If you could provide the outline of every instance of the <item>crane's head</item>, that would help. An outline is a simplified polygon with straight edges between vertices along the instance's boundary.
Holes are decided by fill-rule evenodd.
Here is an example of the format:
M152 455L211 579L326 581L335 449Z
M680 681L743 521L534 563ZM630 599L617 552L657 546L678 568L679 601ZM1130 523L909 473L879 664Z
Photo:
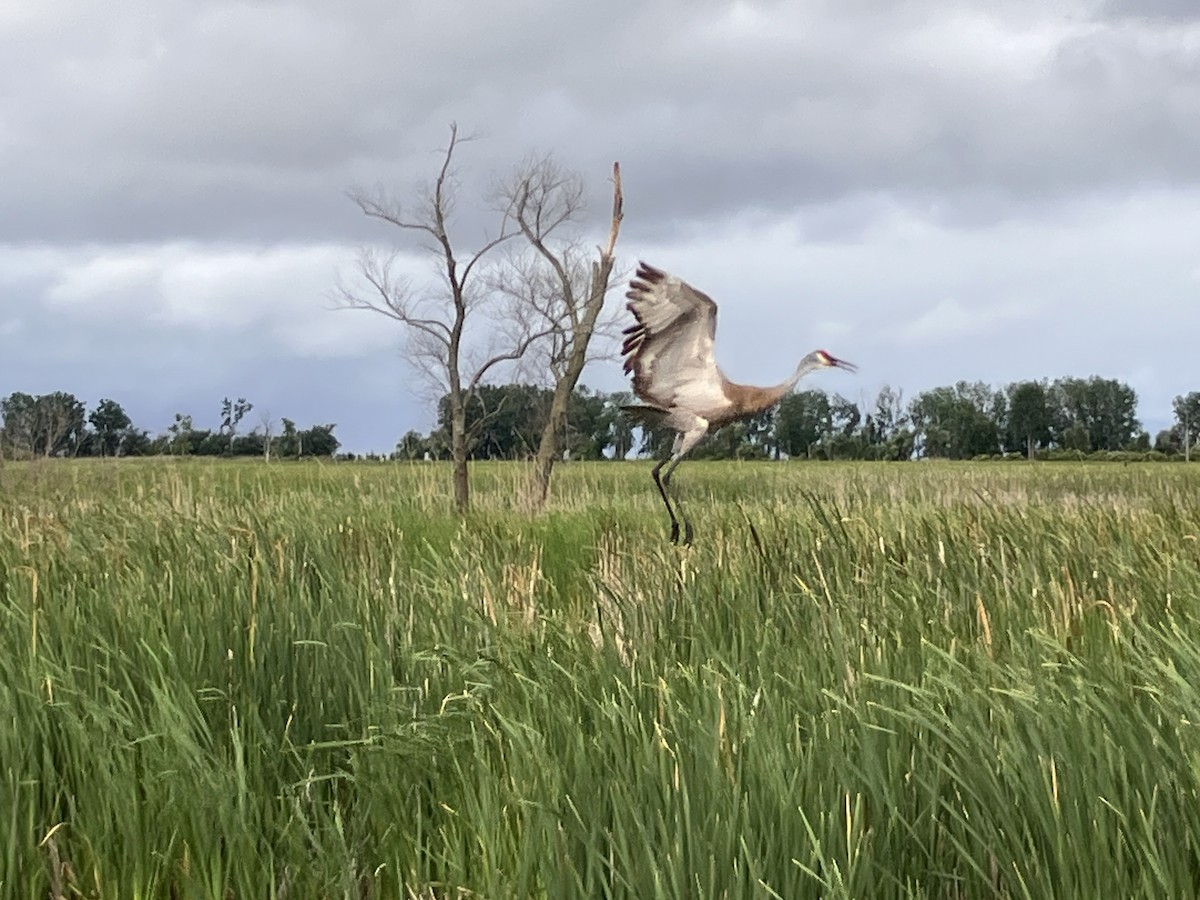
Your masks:
M816 350L813 355L816 364L821 367L834 367L843 369L850 372L857 372L857 366L847 361L836 358L824 350Z

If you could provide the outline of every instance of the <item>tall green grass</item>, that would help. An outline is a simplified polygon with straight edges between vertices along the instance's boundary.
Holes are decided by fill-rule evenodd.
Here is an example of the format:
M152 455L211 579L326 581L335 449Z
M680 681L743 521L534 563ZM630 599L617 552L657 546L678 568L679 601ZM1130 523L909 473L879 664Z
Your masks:
M534 518L521 511L519 466L477 466L474 513L464 522L450 516L449 475L440 466L126 462L2 466L0 483L0 897L731 897L1185 897L1200 891L1200 474L1174 466L688 464L678 478L699 534L691 550L666 544L666 520L644 464L573 464L558 470L550 510Z

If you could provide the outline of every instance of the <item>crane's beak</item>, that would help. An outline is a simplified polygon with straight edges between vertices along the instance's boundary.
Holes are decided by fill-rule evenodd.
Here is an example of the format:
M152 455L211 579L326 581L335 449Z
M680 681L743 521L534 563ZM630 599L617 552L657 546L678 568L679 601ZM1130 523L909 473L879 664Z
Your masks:
M857 372L858 368L856 365L850 362L829 356L828 359L828 363L830 366L840 368L849 372Z

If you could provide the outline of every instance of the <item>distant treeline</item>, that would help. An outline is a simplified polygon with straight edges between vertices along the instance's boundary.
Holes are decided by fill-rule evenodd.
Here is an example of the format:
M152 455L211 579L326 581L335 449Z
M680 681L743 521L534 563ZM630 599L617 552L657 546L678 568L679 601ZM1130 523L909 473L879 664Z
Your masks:
M962 382L921 392L906 403L901 392L886 386L866 405L822 390L803 390L788 396L776 408L749 422L732 425L717 432L693 452L693 458L736 459L799 457L821 459L904 460L919 458L966 459L1007 454L1040 457L1124 454L1120 457L1170 458L1188 452L1200 433L1200 391L1174 399L1175 424L1152 437L1138 420L1136 392L1121 381L1094 377L1016 382L998 389L980 382ZM619 409L635 399L627 392L608 394L579 388L572 397L564 443L572 459L625 458L630 452L658 456L667 453L674 434L668 430L640 429ZM472 455L474 459L519 459L531 456L549 407L550 392L536 386L512 384L483 387L468 408L468 424L478 436ZM401 438L393 455L408 459L447 458L449 406L442 398L437 427L427 436L411 430Z
M176 414L173 423L156 436L135 426L119 402L103 398L91 412L73 394L62 392L40 395L16 392L0 401L0 451L9 458L25 458L62 456L99 457L164 455L297 457L334 455L339 445L332 423L298 429L293 421L285 417L277 422L264 416L253 429L243 433L240 424L254 406L243 398L233 401L225 397L220 406L220 426L215 430L194 428L192 415Z
M1174 424L1151 437L1138 420L1136 392L1121 381L1094 377L1016 382L998 389L981 382L962 382L921 392L905 403L902 393L885 385L871 403L858 403L839 394L807 389L788 396L776 408L751 421L728 426L712 436L691 455L696 458L725 459L785 458L891 460L923 458L965 459L1000 456L1136 458L1159 459L1188 456L1200 436L1200 390L1174 398ZM135 426L118 402L103 398L91 412L72 394L60 392L36 396L17 392L0 401L0 449L6 457L175 455L295 457L335 455L339 446L332 423L299 429L291 419L262 417L248 430L242 424L254 405L243 399L221 401L218 429L194 428L192 416L181 413L157 436ZM549 410L552 391L531 384L481 385L466 409L474 459L528 459L534 454ZM569 459L595 460L666 454L674 435L668 430L639 428L620 408L635 401L629 392L602 393L581 386L572 394L563 442ZM438 425L429 435L409 430L389 457L412 460L449 458L449 403L444 397L438 407Z

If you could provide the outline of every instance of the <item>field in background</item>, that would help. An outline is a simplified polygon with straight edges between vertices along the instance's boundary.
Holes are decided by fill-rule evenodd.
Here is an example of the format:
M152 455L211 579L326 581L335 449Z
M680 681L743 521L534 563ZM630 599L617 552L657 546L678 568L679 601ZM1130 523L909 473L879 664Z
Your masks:
M449 471L437 465L204 463L160 460L0 465L0 897L783 897L1183 897L1200 895L1200 471L1159 464L685 464L677 476L698 534L690 551L666 544L666 520L644 464L571 464L556 471L551 510L532 518L518 508L523 469L511 463L473 468L475 512L464 524L449 516Z

